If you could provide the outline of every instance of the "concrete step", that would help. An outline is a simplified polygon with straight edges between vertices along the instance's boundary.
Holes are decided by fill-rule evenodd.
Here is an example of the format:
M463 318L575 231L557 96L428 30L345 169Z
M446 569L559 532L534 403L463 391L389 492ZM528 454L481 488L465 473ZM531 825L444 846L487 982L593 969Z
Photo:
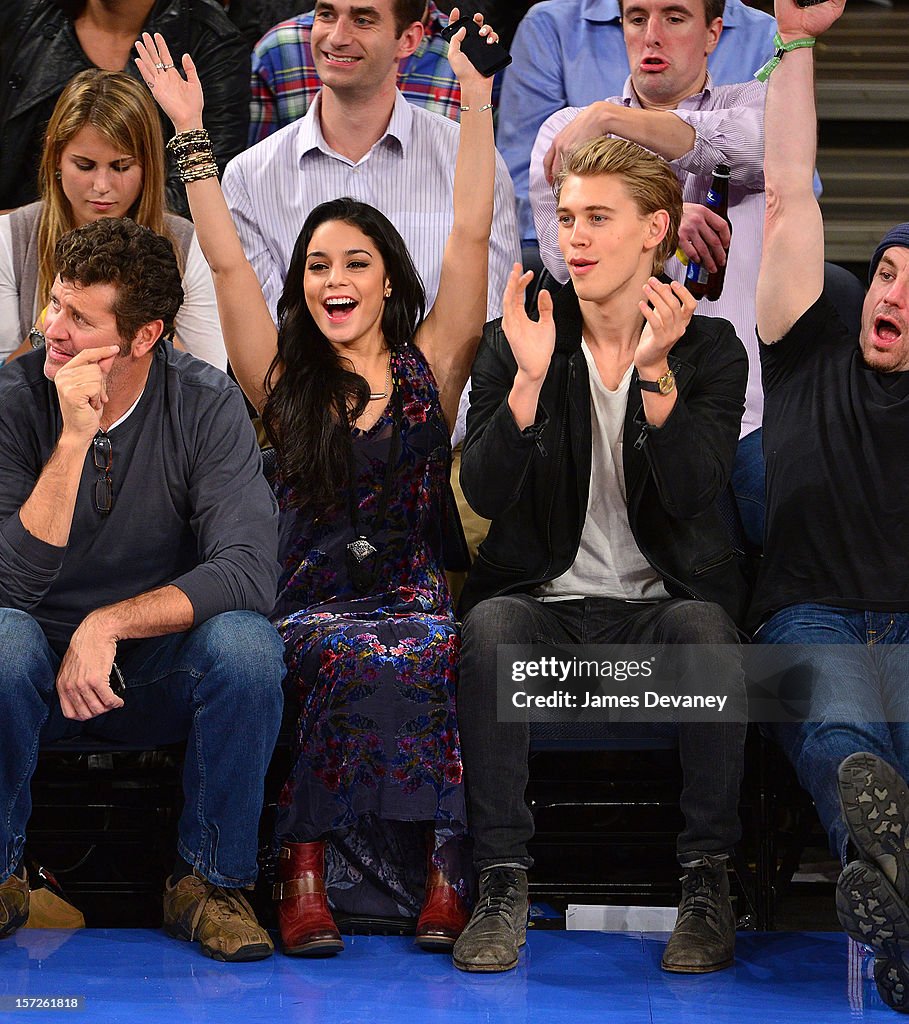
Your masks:
M825 216L825 258L830 261L844 263L853 262L866 263L883 235L898 221L899 217L889 219L881 218L858 221L840 221Z
M909 121L909 6L903 3L886 10L866 4L849 5L841 18L820 41L817 48L817 92L818 112L821 119L848 121Z
M870 76L866 67L861 77L850 79L844 74L827 80L819 75L816 85L818 114L821 119L850 121L872 120L902 122L909 121L909 81L876 80Z
M855 148L831 149L820 148L818 155L818 169L824 185L824 199L828 201L835 198L850 198L860 194L876 201L897 198L904 203L909 195L909 150L884 150Z
M823 195L819 201L825 216L833 217L839 220L887 219L891 222L906 220L906 202L904 197L854 195L850 197Z

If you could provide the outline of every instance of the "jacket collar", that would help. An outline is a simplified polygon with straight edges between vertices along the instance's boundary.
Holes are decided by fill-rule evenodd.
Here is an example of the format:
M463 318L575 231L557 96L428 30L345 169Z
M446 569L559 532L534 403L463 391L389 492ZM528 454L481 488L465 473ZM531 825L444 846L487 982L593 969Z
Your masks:
M555 345L556 351L573 352L580 348L582 337L582 318L578 299L572 284L569 280L555 295L553 301L556 330L556 340Z
M13 67L23 80L22 91L16 103L14 116L19 116L48 97L58 93L77 72L94 67L83 51L78 41L71 18L55 5L49 4L36 12L36 17L29 34L25 38L19 55L28 63L27 71L20 68L18 58L13 58ZM175 52L182 52L188 45L180 26L180 0L157 0L143 28L150 32L161 31ZM138 80L139 76L133 61L129 59L124 71ZM40 39L40 50L30 44Z

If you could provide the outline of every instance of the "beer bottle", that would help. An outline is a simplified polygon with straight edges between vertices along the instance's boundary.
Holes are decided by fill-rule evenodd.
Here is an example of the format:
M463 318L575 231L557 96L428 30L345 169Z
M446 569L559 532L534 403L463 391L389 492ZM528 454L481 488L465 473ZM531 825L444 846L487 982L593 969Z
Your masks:
M715 273L710 273L697 262L691 261L688 265L684 284L694 297L699 300L706 296L707 300L715 301L720 297L723 287L726 269L726 264L719 266ZM722 217L729 225L731 234L732 228L728 215L729 181L731 173L730 166L718 163L714 170L710 187L707 193L704 205Z

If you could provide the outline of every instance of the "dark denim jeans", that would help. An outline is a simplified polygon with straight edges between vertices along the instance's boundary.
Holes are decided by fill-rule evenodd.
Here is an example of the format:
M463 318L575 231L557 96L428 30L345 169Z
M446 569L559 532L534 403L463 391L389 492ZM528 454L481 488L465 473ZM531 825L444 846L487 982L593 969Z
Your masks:
M125 706L84 723L63 718L54 682L61 658L52 650L37 622L25 612L0 608L0 859L0 881L11 873L22 853L31 806L30 783L35 767L39 743L84 734L108 740L156 745L188 739L182 778L185 802L179 825L178 853L212 882L233 888L251 884L256 879L258 825L262 808L264 778L280 727L283 702L281 683L285 670L281 637L264 617L250 612L232 612L216 616L190 631L123 645L117 660L126 682Z
M759 630L754 640L760 643L817 645L806 662L806 651L799 651L799 670L804 688L810 691L809 720L801 723L772 723L764 728L776 739L795 768L801 785L811 794L835 855L844 860L847 834L840 807L837 785L837 768L844 758L857 751L873 752L896 768L905 779L909 774L909 645L909 613L866 612L815 604L801 604L785 608L770 618Z
M738 444L731 474L731 483L746 540L755 551L762 551L766 500L765 493L765 465L762 446L762 428L758 429L741 438Z
M469 612L463 624L458 710L467 793L469 827L475 843L475 860L478 870L497 864L532 866L526 847L533 834L533 820L524 798L528 777L529 726L525 723L507 723L496 720L496 648L499 643L592 644L674 643L711 645L699 652L695 673L701 681L708 674L718 693L728 693L732 701L744 702L744 682L741 658L729 645L738 645L738 630L718 605L688 600L671 600L645 605L601 598L542 603L524 594L484 600ZM738 803L743 764L744 723L686 723L676 726L684 782L680 802L686 825L676 844L679 861L685 865L708 855L726 854L740 837Z

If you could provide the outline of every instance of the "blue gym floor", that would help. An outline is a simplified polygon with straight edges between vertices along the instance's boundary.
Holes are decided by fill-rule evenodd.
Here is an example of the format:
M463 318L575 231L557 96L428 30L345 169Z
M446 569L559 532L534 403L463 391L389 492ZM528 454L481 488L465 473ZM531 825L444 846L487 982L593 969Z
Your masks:
M265 962L234 965L216 963L202 956L197 948L150 930L88 930L75 932L23 930L0 943L0 1020L119 1024L134 1022L241 1022L245 1024L495 1024L556 1024L587 1019L635 1024L728 1024L815 1022L897 1021L894 1012L881 1005L870 977L870 963L845 936L835 933L739 933L735 967L706 977L667 975L658 967L666 935L532 930L516 970L500 975L463 974L453 968L448 957L420 952L408 937L346 936L346 951L331 960L311 961L287 958L279 953ZM11 1008L16 997L84 997L83 1012Z

